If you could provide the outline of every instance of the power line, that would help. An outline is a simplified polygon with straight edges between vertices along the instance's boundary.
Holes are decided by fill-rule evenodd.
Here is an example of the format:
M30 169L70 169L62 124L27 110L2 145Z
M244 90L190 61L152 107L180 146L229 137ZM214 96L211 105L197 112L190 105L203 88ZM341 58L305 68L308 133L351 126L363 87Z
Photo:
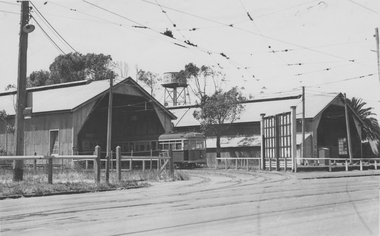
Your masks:
M47 33L43 28L38 22L36 19L37 18L32 17L37 24L41 29L45 35L58 50L62 53L66 55L66 54L55 42Z
M364 6L364 5L358 3L351 0L348 0L351 2L355 4L360 6L361 7L374 13L379 14L379 13L369 8Z
M315 84L318 85L322 85L336 83L347 81L352 80L359 79L372 76L376 74L374 73L370 73L372 74L368 74L354 77L344 79L333 81L323 83Z
M1 3L8 4L12 5L19 6L19 4L9 2L1 1L0 2Z
M13 14L19 15L19 13L8 11L4 10L0 10L0 12L8 13Z
M39 16L43 18L43 19L60 38L70 47L73 51L79 53L64 39L58 32L49 22L41 13L38 9L33 3L33 2L30 1L30 2L34 8L37 12Z
M268 39L295 46L304 49L326 55L349 61L350 60L339 56L324 52L300 45L283 40L260 34L241 28L234 26L231 24L226 24L215 20L209 19L205 17L199 16L173 8L161 5L161 7L168 9L187 15L207 21L212 22L216 24L222 25L226 27L233 28L247 33L256 35L264 37ZM150 4L157 5L157 4L151 2L146 0L142 0L142 1Z

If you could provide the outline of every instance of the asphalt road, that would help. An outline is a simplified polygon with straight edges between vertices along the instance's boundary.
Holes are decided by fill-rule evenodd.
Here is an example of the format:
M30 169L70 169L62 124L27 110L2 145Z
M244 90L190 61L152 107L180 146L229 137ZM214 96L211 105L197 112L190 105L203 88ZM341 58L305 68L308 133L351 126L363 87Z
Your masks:
M0 231L2 236L13 235L131 235L280 235L300 235L304 236L323 235L351 235L355 236L368 235L379 235L379 191L380 179L379 175L334 178L308 179L310 177L326 177L321 175L281 173L277 172L264 173L237 171L190 170L191 180L174 182L154 183L150 188L93 193L0 200ZM330 174L328 177L339 177Z

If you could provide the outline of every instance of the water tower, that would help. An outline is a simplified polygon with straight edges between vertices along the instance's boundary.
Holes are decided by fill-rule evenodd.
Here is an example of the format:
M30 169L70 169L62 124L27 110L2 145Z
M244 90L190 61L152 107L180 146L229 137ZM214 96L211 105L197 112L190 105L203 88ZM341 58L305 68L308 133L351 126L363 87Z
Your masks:
M171 106L183 105L189 103L190 103L190 99L188 89L187 79L185 78L181 78L178 76L179 72L167 72L163 74L163 82L161 85L165 88L164 95L164 105L169 107L171 103L173 105Z

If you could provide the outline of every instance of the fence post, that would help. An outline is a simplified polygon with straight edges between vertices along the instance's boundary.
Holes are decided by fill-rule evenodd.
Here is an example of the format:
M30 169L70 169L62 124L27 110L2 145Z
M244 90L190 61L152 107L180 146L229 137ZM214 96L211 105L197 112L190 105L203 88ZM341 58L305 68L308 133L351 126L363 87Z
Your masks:
M348 171L348 162L346 158L345 161L345 170Z
M284 171L288 170L287 169L287 159L285 156L284 161Z
M236 171L238 168L238 158L236 158Z
M142 170L145 171L145 160L142 160Z
M249 159L247 159L247 171L249 171Z
M174 160L172 150L170 147L169 152L169 158L170 156L169 163L170 163L169 168L170 172L170 176L174 182L175 179L174 178Z
M34 173L35 175L37 168L37 161L35 158L33 162L33 167ZM38 154L35 152L34 155L35 156Z
M374 160L374 165L376 171L377 169L377 160Z
M121 148L122 147L118 146L116 148L116 171L117 179L120 183L121 179Z
M113 152L111 149L110 154L111 152L110 159L110 170L112 173L114 168L112 167L114 167L113 160Z
M52 184L53 180L52 182L53 178L53 161L52 156L48 156L48 184Z
M96 146L95 149L95 155L97 156L94 160L94 166L95 178L95 182L98 183L100 182L100 164L101 150L99 146Z
M223 159L225 160L225 170L227 170L227 159Z
M269 164L269 171L271 171L272 163L271 158L268 158Z
M332 170L331 163L331 159L329 159L329 172L333 171Z
M363 162L361 158L360 163L360 171L363 171Z

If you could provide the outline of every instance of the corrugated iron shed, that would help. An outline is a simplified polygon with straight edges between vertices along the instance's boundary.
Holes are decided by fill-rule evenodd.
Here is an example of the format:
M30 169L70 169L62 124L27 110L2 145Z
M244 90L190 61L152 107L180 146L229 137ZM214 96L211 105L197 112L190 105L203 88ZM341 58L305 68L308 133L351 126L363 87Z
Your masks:
M302 118L302 99L301 95L296 97L291 97L279 99L280 98L260 100L253 100L243 103L245 109L242 113L239 120L238 120L233 123L259 122L261 118L260 114L265 113L266 116L276 115L281 113L290 112L290 106L296 106L297 118ZM312 94L305 96L305 118L315 118L319 114L330 104L340 96L340 94L336 95L316 95ZM200 109L193 106L189 106L187 107L173 107L168 109L179 118L174 123L176 127L193 126L197 126L201 123L193 117L194 110Z
M91 82L83 81L61 84L45 86L27 89L27 92L32 93L33 101L33 113L57 112L68 111L73 111L77 108L98 97L108 94L109 86L109 80L101 80ZM0 93L0 109L6 111L8 115L15 115L16 92L7 92L5 93ZM127 78L123 80L115 80L114 87L115 88L124 83L131 83L132 85L137 87L154 102L171 116L175 118L173 114L165 108L156 100L152 97L140 86L131 78Z

